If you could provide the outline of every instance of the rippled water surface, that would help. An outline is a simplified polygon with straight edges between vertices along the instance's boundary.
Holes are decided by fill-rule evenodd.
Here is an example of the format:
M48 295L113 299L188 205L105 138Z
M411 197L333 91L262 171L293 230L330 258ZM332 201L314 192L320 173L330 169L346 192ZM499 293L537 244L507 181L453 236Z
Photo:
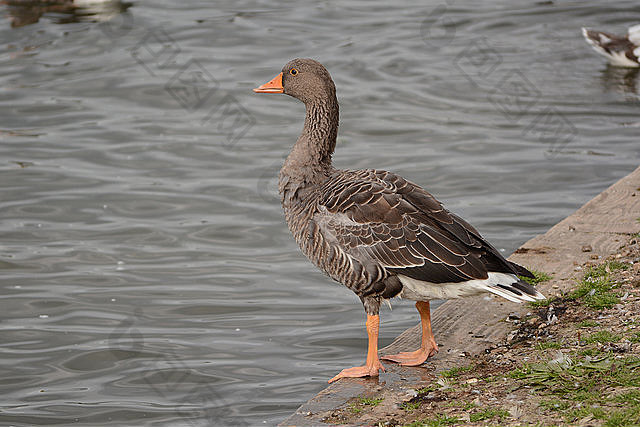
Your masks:
M275 175L302 126L304 106L290 97L253 94L250 89L270 79L293 57L314 57L324 63L333 75L341 104L341 126L335 162L340 167L389 169L425 186L454 211L465 217L507 254L532 237L543 232L638 165L640 125L638 72L608 67L580 38L581 25L623 33L637 14L637 2L508 1L374 4L360 1L292 2L178 2L159 0L75 10L34 11L5 5L0 30L0 270L0 384L2 425L274 425L325 386L328 377L364 359L363 310L356 296L321 275L299 252L284 223L275 189ZM397 302L392 312L383 308L382 344L418 320L412 304Z

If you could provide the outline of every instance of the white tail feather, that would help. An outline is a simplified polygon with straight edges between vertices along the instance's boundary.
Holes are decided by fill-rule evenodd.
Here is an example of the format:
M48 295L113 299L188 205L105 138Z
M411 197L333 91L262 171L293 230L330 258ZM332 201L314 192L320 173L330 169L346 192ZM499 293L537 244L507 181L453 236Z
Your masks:
M640 24L632 26L628 30L628 38L633 44L638 45L640 46Z
M516 295L509 292L501 288L496 287L492 286L488 286L484 288L490 292L494 294L502 297L510 301L519 303L523 301L520 299Z
M439 283L432 283L415 279L402 275L398 276L403 285L403 289L399 295L402 298L414 300L444 299L457 298L474 295L486 292L491 292L513 302L533 301L546 298L536 290L536 295L528 295L517 289L512 292L498 285L509 287L520 280L515 274L489 272L487 279L470 280L465 282Z
M512 293L505 289L497 286L487 286L485 289L488 291L500 296L513 302L532 302L538 299L546 299L543 295L536 291L538 293L534 296L528 295L521 291L517 291L523 295L519 295Z

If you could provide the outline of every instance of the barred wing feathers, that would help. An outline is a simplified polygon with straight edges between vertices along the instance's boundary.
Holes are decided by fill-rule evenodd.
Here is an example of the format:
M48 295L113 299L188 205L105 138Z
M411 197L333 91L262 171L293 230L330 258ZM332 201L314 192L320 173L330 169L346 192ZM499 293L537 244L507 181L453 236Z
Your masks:
M529 271L504 259L497 250L482 238L476 229L459 217L445 209L433 196L418 186L390 172L371 170L341 171L329 179L323 188L316 221L323 233L349 255L360 260L364 257L382 266L388 272L431 284L448 284L489 279L489 273L517 274L534 277ZM539 294L529 285L516 279L502 286L517 284L516 295L522 292L532 295Z

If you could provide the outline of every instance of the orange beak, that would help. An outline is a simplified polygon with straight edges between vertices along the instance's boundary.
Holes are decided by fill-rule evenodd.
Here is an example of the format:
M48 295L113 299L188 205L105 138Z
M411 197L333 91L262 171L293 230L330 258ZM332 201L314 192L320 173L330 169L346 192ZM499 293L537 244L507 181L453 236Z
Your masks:
M284 91L282 80L283 75L282 72L268 82L258 87L253 89L254 92L259 93L283 93Z

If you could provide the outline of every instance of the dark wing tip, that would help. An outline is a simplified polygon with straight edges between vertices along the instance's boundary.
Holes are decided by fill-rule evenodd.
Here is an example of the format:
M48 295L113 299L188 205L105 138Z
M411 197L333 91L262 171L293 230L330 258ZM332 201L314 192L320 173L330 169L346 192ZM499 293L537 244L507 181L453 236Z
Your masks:
M526 268L515 263L507 260L510 266L518 276L522 276L530 278L535 278L535 275L530 271Z

